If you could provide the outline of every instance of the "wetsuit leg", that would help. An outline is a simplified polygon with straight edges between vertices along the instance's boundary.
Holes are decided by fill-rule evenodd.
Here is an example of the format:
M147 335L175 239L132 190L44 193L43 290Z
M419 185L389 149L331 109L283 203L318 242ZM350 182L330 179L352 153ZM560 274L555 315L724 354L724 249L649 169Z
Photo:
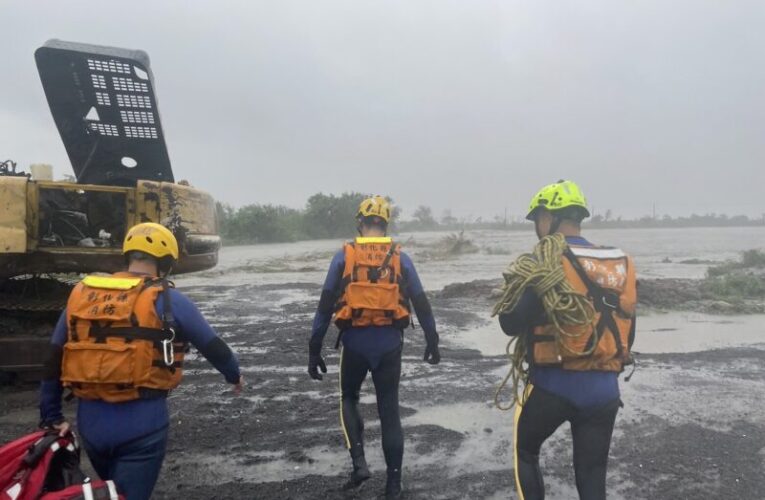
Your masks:
M527 398L525 404L516 408L515 423L514 454L516 486L520 500L542 500L545 494L543 478L539 465L539 456L541 447L545 440L551 436L559 426L573 415L574 409L573 405L561 398L540 389L531 387L527 391Z
M404 441L399 410L399 386L401 370L401 348L400 347L383 356L377 368L371 372L375 387L379 417L381 422L382 444L386 463L389 473L400 474L404 448Z
M340 378L341 398L341 424L347 448L348 448L353 458L363 453L363 435L364 423L358 408L360 389L362 384L369 370L369 364L364 357L348 349L343 348L341 354Z
M606 500L606 473L609 449L616 416L621 402L618 399L606 405L592 410L580 410L576 416L571 420L571 425L574 453L573 452L576 482L579 495L581 500Z

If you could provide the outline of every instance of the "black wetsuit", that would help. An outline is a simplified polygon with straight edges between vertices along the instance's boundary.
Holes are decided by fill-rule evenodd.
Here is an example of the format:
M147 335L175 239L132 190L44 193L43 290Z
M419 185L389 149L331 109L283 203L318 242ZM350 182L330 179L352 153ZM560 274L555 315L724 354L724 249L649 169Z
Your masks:
M341 358L340 381L342 396L342 413L343 427L350 446L349 450L352 457L363 454L363 422L358 406L361 385L370 371L375 388L378 412L381 425L383 451L388 470L401 470L404 447L404 441L400 419L398 394L401 369L401 347L384 355L376 367L370 366L367 358L349 349L343 349Z
M617 399L600 407L584 409L577 407L566 399L535 387L531 388L524 406L516 409L515 465L517 482L520 489L519 496L524 500L544 499L544 485L539 463L539 457L541 446L563 422L569 421L573 440L573 458L577 489L581 500L604 500L606 496L606 476L608 456L614 423L621 402Z

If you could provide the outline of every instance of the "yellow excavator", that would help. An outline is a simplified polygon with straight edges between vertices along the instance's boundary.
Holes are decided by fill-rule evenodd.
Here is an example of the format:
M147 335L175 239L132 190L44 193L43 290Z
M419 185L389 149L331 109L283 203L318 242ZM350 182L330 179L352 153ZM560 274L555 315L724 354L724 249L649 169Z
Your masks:
M148 221L161 223L171 229L179 241L181 254L174 272L178 274L208 269L216 265L220 243L214 198L184 181L175 182L163 133L148 54L142 51L50 40L35 52L36 65L52 116L67 151L75 176L70 181L54 181L48 165L33 165L31 173L19 172L14 161L0 162L0 379L35 378L42 366L50 334L72 287L81 273L118 271L124 268L121 246L125 232L134 224Z

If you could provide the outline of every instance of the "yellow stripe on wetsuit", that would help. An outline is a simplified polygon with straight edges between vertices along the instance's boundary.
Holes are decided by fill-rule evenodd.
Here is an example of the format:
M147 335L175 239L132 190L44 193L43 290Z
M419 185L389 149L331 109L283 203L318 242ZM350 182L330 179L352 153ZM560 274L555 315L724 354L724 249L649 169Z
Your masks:
M339 374L340 403L340 417L341 429L343 433L346 444L347 449L351 450L351 444L348 432L345 423L343 413L343 400L342 379L343 367L344 353L344 349L345 348L341 347L340 359Z
M516 487L519 500L525 500L525 497L522 488L519 475L518 444L518 426L524 404L516 403L514 418L513 452L514 458L514 471ZM522 397L522 403L526 402L531 394L533 387L529 382L525 388Z

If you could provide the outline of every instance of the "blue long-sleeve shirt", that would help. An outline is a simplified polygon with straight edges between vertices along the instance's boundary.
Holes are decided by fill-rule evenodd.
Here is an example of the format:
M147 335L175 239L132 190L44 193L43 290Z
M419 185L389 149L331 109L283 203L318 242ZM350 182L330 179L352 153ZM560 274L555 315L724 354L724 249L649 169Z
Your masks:
M550 366L537 366L532 364L530 368L529 379L534 386L564 398L579 408L592 408L612 402L620 396L618 381L618 373L603 371L584 371L566 370L560 367ZM503 331L509 335L529 334L532 328L545 323L545 314L540 298L528 287L514 309L500 315L499 321ZM594 246L582 237L566 237L567 243L579 246Z
M401 346L402 340L401 330L392 326L370 326L366 327L351 327L343 332L342 341L344 347L365 356L369 361L372 368L376 367L383 355ZM345 263L345 250L340 250L333 256L323 287L322 296L313 321L311 344L321 345L333 315L334 300L339 294ZM401 271L407 288L406 293L410 297L419 322L426 336L436 334L436 324L421 282L411 258L405 253L401 252Z
M148 434L168 425L169 417L166 396L148 399L141 399L120 403L111 403L99 400L79 400L77 414L78 429L84 438L95 446L117 445ZM193 302L181 292L169 288L172 315L175 322L177 339L183 342L191 342L201 353L215 351L210 361L229 383L238 383L240 376L239 362L233 352L219 346L222 342ZM56 422L63 419L61 403L63 388L59 379L51 379L42 381L41 388L40 404L41 422L46 423ZM51 343L61 349L67 340L66 310L59 319L52 336ZM161 293L157 299L155 306L158 316L162 317L164 309L164 299Z

